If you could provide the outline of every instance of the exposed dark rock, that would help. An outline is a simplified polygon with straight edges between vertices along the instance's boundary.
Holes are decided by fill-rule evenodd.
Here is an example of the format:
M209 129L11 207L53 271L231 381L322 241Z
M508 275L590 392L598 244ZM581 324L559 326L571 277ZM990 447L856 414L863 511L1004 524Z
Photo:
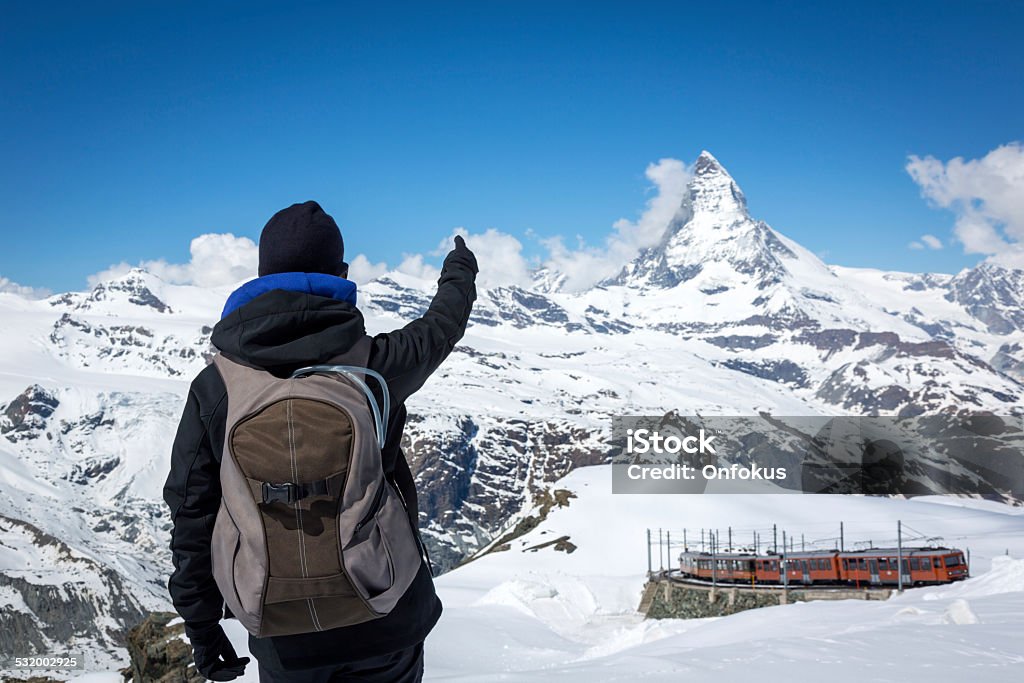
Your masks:
M74 576L77 571L99 579L103 587L98 591L92 587L92 581L71 579L59 584L33 583L20 574L0 572L0 587L6 587L19 594L28 612L12 607L0 607L0 652L12 652L28 643L38 648L43 648L47 640L58 643L69 642L74 639L87 639L102 645L110 652L124 645L126 630L143 620L143 610L119 574L112 569L76 553L66 544L29 523L0 515L0 531L24 534L38 548L52 548L61 566ZM105 618L111 619L120 626L97 633L97 624Z
M9 441L14 442L23 438L31 439L39 437L46 425L47 420L51 417L60 403L56 396L37 384L33 384L24 391L7 405L0 420L0 433L6 436Z
M794 384L798 386L807 386L807 373L797 364L788 360L747 361L739 359L728 359L721 364L724 366L757 377L784 384Z
M950 282L946 299L959 304L972 316L981 322L994 334L1009 334L1016 331L1024 330L1024 270L1005 268L983 260L978 266L960 273Z
M125 680L137 683L201 683L206 680L193 666L191 647L183 637L184 629L182 624L169 625L178 615L167 612L152 613L140 624L132 629L128 634L127 643L130 659L130 666L122 670ZM256 663L251 663L249 667L255 667Z
M757 336L741 335L732 334L734 335L706 337L705 341L714 345L732 350L741 349L753 350L765 347L775 343L778 339L775 335L767 334Z
M105 282L98 284L84 301L77 305L77 309L90 309L98 302L115 300L123 298L132 304L153 309L161 313L172 313L171 308L152 292L146 284L140 271L136 272L122 279Z
M576 550L577 546L570 541L570 536L564 535L556 539L535 545L524 549L523 552L535 552L550 547L557 551L564 552L570 554Z
M989 362L993 368L1010 376L1020 381L1024 380L1024 349L1020 343L1015 343L1011 344L1003 344Z

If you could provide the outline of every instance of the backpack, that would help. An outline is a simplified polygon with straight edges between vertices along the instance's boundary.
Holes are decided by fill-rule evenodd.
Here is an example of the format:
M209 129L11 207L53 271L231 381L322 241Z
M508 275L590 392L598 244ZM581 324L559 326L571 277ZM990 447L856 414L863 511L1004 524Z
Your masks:
M324 365L313 365L284 378L218 354L213 359L227 389L227 415L220 478L222 497L211 540L213 576L229 611L255 637L310 633L365 622L388 614L411 584L422 563L421 547L400 493L383 474L381 454L387 427L389 400L385 379L366 367L372 340L365 336L348 352ZM380 383L384 406L380 408L366 381L369 376Z

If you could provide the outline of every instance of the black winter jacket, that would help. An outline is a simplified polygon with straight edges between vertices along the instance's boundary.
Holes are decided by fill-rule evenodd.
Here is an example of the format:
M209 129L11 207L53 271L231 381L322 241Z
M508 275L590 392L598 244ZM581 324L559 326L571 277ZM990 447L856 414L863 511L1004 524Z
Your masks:
M212 576L210 541L221 497L219 473L224 437L227 400L224 382L212 364L193 380L173 446L170 472L164 488L164 498L171 511L173 526L171 545L174 567L168 585L174 606L191 629L218 622L225 614L224 602ZM368 364L388 381L392 403L383 458L385 472L409 504L411 523L417 527L416 490L400 444L406 417L404 401L418 390L463 336L475 297L476 260L464 245L447 254L435 295L425 315L398 330L374 336ZM214 328L212 342L221 352L276 373L287 373L305 365L321 363L347 351L365 332L363 314L349 303L305 293L273 290L250 301L225 317ZM410 588L389 615L364 623L311 634L250 639L250 650L266 667L278 670L330 665L394 652L422 641L437 621L442 609L425 562Z

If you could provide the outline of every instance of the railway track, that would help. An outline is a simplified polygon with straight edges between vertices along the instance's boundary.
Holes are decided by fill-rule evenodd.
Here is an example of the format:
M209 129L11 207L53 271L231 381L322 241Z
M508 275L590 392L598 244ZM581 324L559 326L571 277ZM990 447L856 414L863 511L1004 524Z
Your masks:
M867 591L891 592L896 586L864 586L856 587L852 585L835 585L792 583L787 586L770 584L756 584L719 581L715 582L683 575L677 570L667 570L659 572L651 573L650 581L667 580L673 583L703 587L707 588L736 589L747 591L780 592L788 590L841 592L854 590Z

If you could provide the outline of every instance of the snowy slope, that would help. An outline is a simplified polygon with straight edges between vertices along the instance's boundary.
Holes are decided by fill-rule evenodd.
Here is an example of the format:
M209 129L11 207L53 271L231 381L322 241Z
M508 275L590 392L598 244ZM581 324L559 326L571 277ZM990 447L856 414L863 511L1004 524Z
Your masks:
M592 467L574 471L557 485L575 494L566 507L555 507L541 526L513 542L507 551L488 554L441 577L437 583L446 611L427 643L427 680L466 681L676 681L685 675L748 682L755 667L760 681L810 680L818 675L839 681L912 681L1015 680L1024 669L1024 558L1024 533L1024 510L985 502L922 498L911 501L863 497L766 495L630 496L609 494L610 468ZM771 523L815 539L835 535L839 520L845 521L849 545L865 540L888 541L896 519L971 552L973 578L957 585L913 589L883 602L857 600L801 603L758 610L715 619L645 621L636 614L647 560L645 530L650 527L698 528L732 524L737 531L770 530ZM576 547L572 554L537 546L567 535ZM232 624L235 645L245 647L244 631Z

